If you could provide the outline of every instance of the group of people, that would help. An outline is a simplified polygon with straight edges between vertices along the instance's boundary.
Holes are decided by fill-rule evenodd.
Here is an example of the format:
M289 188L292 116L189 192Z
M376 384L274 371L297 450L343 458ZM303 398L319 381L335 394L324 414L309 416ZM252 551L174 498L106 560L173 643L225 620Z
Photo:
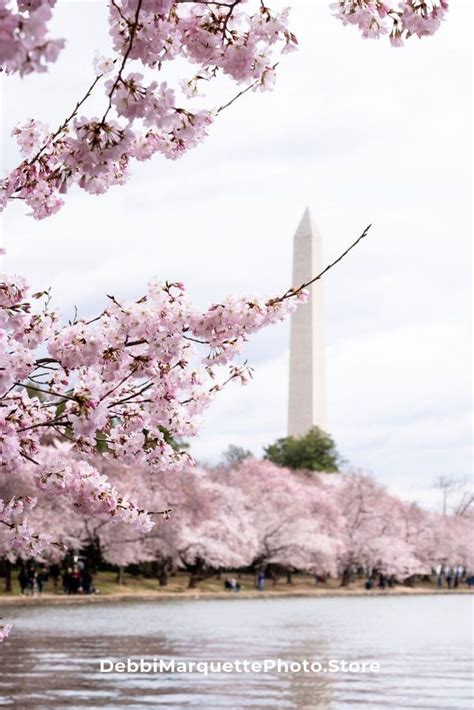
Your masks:
M241 589L241 584L234 578L226 578L224 581L224 588L229 591L234 591L239 592ZM264 591L265 587L265 572L261 570L257 573L255 581L255 585L258 591Z
M91 594L95 592L93 585L92 575L90 571L80 559L78 562L71 567L69 567L63 572L62 579L63 592L68 595L75 594Z
M465 572L463 565L456 565L452 566L448 565L443 566L439 563L433 568L436 576L436 588L443 588L443 581L445 582L448 589L459 587L459 584L464 580ZM470 589L474 581L472 577L465 579Z
M365 586L366 590L370 590L377 586L377 587L381 589L394 588L394 581L393 576L388 576L382 573L373 573L367 580Z
M45 583L48 578L48 570L42 566L39 567L22 565L19 572L18 579L20 586L21 595L25 596L26 595L35 596L43 592Z
M20 568L18 578L21 595L34 596L40 595L44 592L45 583L51 578L55 591L58 591L61 582L62 593L67 594L91 594L95 592L92 575L82 559L75 558L72 565L64 569L62 573L59 565L53 564L48 568L43 565L37 566L30 564L23 564Z
M224 582L224 588L229 591L234 591L238 592L241 590L241 586L239 582L234 578L229 578L231 579L226 578Z

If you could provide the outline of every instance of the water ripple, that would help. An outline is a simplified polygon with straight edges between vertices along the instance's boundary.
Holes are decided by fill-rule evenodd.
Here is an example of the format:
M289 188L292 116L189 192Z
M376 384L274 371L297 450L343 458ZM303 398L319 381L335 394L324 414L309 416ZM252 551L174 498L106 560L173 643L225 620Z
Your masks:
M405 708L417 710L472 709L472 640L469 632L473 606L470 597L441 597L233 600L231 608L227 600L113 604L88 607L84 606L15 608L9 616L14 616L15 633L0 649L0 707L49 709L116 708L172 708L306 710ZM99 658L119 660L126 658L171 659L184 661L249 659L318 660L377 661L382 667L378 674L313 673L212 674L208 675L171 673L147 674L99 673Z

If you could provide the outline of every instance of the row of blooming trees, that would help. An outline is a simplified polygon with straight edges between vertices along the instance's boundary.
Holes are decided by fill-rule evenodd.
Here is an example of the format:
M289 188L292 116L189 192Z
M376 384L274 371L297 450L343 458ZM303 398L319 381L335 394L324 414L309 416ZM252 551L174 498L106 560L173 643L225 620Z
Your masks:
M132 563L153 562L162 584L166 582L167 569L180 569L189 572L190 587L223 569L261 569L275 564L289 575L296 571L341 578L343 584L349 583L356 568L368 573L375 569L401 580L417 575L429 574L436 563L462 564L466 570L474 571L474 555L470 544L474 531L473 516L442 516L391 495L371 477L353 471L331 476L281 468L268 461L249 459L235 466L210 469L197 467L165 472L155 482L146 469L121 465L99 458L95 465L106 472L111 483L141 495L148 508L172 509L170 520L159 522L152 530L132 531L128 525L105 516L86 514L79 509L72 515L59 496L44 500L30 513L32 524L47 526L55 542L39 558L56 562L69 551L92 550L95 558L123 567ZM0 538L0 555L14 562L18 554L11 531L5 530ZM33 494L30 473L27 466L20 475ZM55 447L46 447L43 454L46 459L55 460ZM9 481L3 477L0 494L4 494ZM64 454L72 454L70 446L61 444ZM21 558L33 556L20 550Z
M247 335L287 315L304 292L297 288L273 299L229 298L201 312L186 299L182 283L153 284L144 297L125 305L112 298L101 314L63 326L58 313L51 309L48 292L30 294L22 276L0 276L0 474L8 479L7 494L0 499L0 523L12 554L38 555L45 551L51 540L50 526L41 527L41 515L33 511L39 491L45 502L60 493L67 510L78 509L86 516L105 515L122 525L131 524L137 534L150 534L153 524L144 499L157 483L151 476L181 465L187 453L178 451L169 442L196 433L196 419L216 392L233 379L245 382L249 371L234 360ZM0 211L11 203L25 203L36 220L50 217L64 205L65 195L75 186L95 195L126 182L132 161L148 160L156 154L175 160L203 140L215 119L246 91L272 88L279 55L295 48L298 41L288 26L288 11L274 12L263 3L234 0L108 0L107 5L112 51L97 54L85 92L54 129L31 117L13 130L22 158L0 182ZM0 0L0 68L4 75L45 72L67 46L65 40L50 37L48 26L57 0ZM379 0L346 0L336 3L335 14L345 23L356 24L367 38L388 33L394 45L413 35L420 37L435 32L447 8L446 0L402 0L395 6ZM128 476L124 490L113 484L94 462L99 447L108 463L118 460L144 467L150 477L145 488L132 486ZM220 107L203 105L202 89L223 79L228 81ZM72 443L73 457L57 449L52 460L40 448L50 433ZM98 115L88 115L88 97L102 90L103 108ZM18 472L29 461L29 485ZM186 74L177 81L175 59ZM193 549L181 552L183 559L195 559Z

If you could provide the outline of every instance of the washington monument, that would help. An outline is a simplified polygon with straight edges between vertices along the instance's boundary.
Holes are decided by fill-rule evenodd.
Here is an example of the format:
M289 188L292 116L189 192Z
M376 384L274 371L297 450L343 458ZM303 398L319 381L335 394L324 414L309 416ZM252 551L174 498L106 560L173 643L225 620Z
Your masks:
M323 298L322 281L310 287L310 295L308 301L300 306L292 315L291 323L288 424L288 436L303 436L315 425L327 432L323 322ZM321 237L312 220L309 207L304 213L294 236L292 285L297 286L308 281L322 270Z

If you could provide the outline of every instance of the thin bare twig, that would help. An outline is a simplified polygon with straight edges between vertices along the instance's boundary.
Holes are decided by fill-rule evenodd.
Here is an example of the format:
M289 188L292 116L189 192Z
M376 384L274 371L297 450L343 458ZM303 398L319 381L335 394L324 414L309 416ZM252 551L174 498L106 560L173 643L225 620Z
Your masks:
M172 511L171 507L170 509L168 509L160 511L147 511L148 515L156 515L169 516Z
M48 137L48 142L40 148L40 149L28 162L29 166L33 164L39 159L45 148L57 138L64 130L73 118L76 116L79 109L90 96L93 90L103 75L102 74L97 76L89 87L86 93L76 104L73 110L58 128L53 135Z
M15 385L30 390L40 393L44 395L50 395L54 396L59 397L65 400L69 400L77 403L77 397L73 397L65 394L59 393L49 389L47 390L35 387L29 384L25 384L20 382L15 382Z
M248 92L254 88L259 85L259 81L257 80L238 93L230 100L226 103L219 107L216 112L218 114L224 110L232 105L235 101Z
M267 305L274 305L288 299L296 296L311 285L322 278L325 274L344 258L351 250L357 246L362 239L366 237L372 225L370 223L364 230L362 234L336 259L325 267L321 272L307 282L300 285L300 286L291 288L284 294L280 297L268 300Z

